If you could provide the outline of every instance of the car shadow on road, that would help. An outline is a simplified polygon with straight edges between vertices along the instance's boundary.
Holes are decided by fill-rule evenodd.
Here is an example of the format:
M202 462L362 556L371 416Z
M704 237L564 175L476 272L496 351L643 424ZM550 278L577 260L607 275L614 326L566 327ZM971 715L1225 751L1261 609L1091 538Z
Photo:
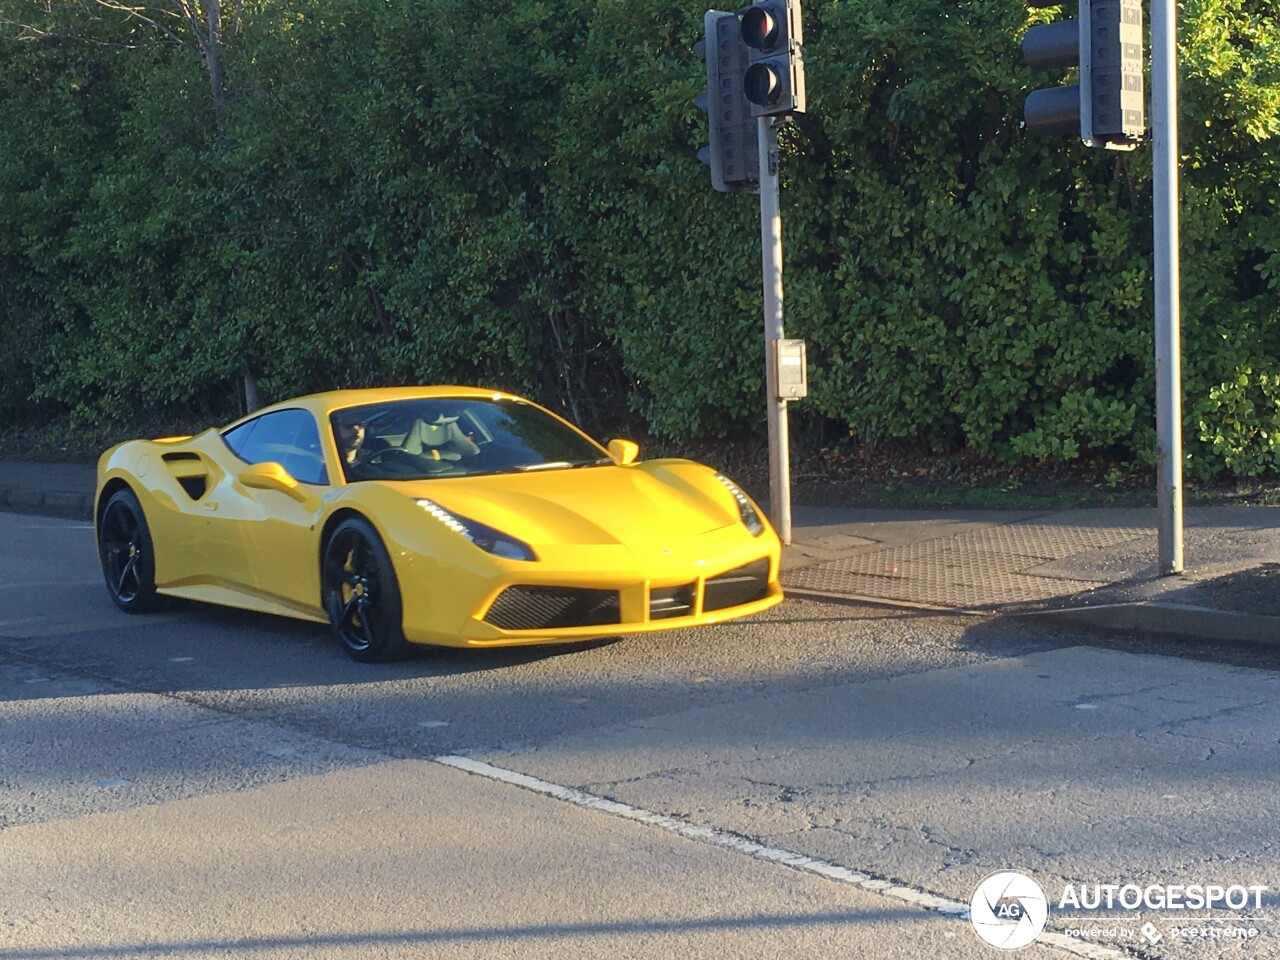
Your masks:
M380 954L389 949L471 944L507 945L564 939L580 948L588 939L683 934L718 936L727 932L813 929L817 927L919 922L929 916L918 910L885 908L874 910L846 910L809 913L767 914L679 919L655 918L647 920L562 923L401 930L230 938L218 940L171 940L122 944L106 943L61 947L10 950L0 947L0 960L53 960L57 958L100 958L205 955L214 953L243 956L286 950L321 949L378 950Z
M133 685L128 666L134 664L148 672L154 690L158 670L169 671L172 664L192 664L191 671L217 667L195 686L214 689L229 686L293 687L319 683L359 684L503 670L598 649L618 642L618 637L570 643L490 648L455 648L413 645L403 659L385 663L368 664L355 662L335 643L328 625L182 600L171 600L162 613L145 617L129 616L105 609L99 628L33 636L0 636L0 653L78 673L117 678Z

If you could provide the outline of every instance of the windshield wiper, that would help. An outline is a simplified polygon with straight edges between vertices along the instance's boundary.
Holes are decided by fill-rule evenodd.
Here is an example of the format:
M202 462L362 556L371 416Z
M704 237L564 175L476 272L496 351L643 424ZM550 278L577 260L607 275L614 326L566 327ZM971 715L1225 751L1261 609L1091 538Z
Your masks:
M609 464L614 462L611 457L606 457L588 460L574 461L554 461L519 465L511 468L516 471L525 472L538 470L576 468Z
M569 468L574 465L567 461L552 461L550 462L535 463L519 465L512 468L517 471L524 472L549 469L556 469Z

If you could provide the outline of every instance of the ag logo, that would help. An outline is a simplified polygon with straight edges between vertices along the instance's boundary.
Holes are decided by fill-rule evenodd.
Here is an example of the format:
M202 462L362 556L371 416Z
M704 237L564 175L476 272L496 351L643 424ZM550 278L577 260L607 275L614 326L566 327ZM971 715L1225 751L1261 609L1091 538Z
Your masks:
M992 946L1008 950L1020 949L1033 942L1044 929L1048 918L1048 903L1042 888L1032 878L1017 872L1007 871L990 875L979 884L970 901L970 921L981 939Z

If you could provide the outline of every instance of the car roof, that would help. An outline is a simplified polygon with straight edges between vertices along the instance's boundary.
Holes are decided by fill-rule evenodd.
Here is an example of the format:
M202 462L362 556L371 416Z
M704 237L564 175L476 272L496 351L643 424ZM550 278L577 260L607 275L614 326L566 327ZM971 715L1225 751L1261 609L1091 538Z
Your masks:
M281 401L255 411L227 425L225 430L270 412L288 409L307 409L321 419L335 411L368 404L389 402L408 399L459 398L505 400L528 402L516 395L497 390L462 386L401 386L336 390L313 394Z

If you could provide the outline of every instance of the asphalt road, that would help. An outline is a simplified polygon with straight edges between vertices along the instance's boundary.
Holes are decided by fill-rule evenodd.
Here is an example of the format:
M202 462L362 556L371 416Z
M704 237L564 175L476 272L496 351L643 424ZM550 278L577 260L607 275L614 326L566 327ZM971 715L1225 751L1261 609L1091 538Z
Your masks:
M367 666L350 662L317 626L189 604L144 619L117 613L102 586L87 525L0 513L0 920L0 958L235 956L991 957L957 909L986 874L1016 868L1037 879L1054 905L1067 883L1268 885L1261 909L1196 917L1193 939L1180 933L1190 916L1148 912L1083 920L1053 910L1048 937L1019 956L1279 957L1276 770L1280 767L1276 652L1107 639L1046 626L790 601L755 621L585 646L519 651L428 651L403 664ZM1150 920L1159 941L1116 940ZM1243 941L1220 932L1254 929Z

